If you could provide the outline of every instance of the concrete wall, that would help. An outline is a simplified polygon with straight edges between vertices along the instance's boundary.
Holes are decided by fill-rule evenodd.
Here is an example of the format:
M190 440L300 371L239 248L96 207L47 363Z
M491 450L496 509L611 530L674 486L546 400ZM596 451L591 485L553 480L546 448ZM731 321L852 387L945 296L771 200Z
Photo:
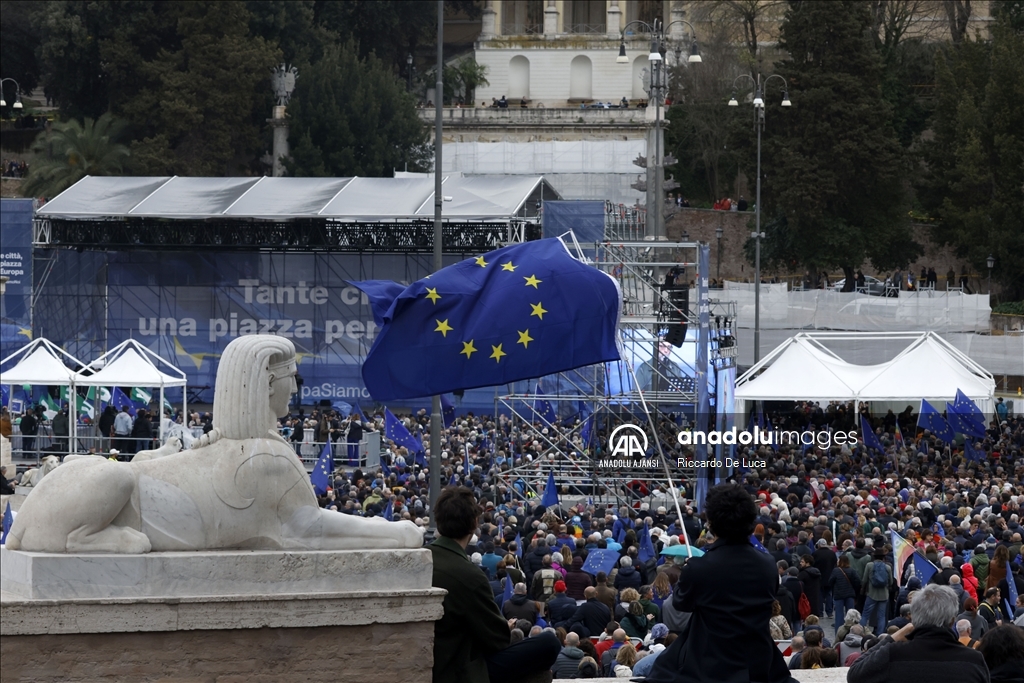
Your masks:
M1 649L3 680L66 683L93 681L197 681L215 683L259 683L275 681L322 681L362 683L394 683L428 681L432 664L433 622L344 626L124 633L3 636Z

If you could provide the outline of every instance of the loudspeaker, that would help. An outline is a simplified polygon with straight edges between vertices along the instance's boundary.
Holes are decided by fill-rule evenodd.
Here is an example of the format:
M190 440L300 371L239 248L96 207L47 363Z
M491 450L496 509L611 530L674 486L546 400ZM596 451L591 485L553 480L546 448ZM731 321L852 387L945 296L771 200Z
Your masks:
M689 311L689 287L685 285L676 286L663 286L663 291L668 301L662 308L666 310L669 323L665 339L669 344L680 348L685 340L687 328L686 315Z

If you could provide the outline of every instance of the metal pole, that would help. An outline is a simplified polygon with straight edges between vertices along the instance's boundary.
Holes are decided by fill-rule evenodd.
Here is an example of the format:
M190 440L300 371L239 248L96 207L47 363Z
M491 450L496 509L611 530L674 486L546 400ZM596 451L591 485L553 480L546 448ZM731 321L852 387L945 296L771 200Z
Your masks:
M760 294L760 250L761 232L760 228L761 208L761 132L763 124L763 105L759 108L755 108L757 133L757 165L755 221L756 226L755 245L755 317L754 340L754 364L758 363L760 359L760 308L759 304ZM760 80L757 87L760 93Z
M657 87L656 94L655 149L655 212L655 227L654 236L656 240L665 240L664 217L662 138L662 127L661 123L662 111L663 83L663 66L661 61L656 61L652 70L652 78L656 78Z
M433 273L442 268L442 207L443 203L442 184L442 169L443 67L443 0L437 0L437 39L435 101L435 166L433 258ZM433 396L430 426L429 493L430 512L428 528L426 535L428 541L436 538L436 526L435 505L440 492L440 460L442 420L440 396Z

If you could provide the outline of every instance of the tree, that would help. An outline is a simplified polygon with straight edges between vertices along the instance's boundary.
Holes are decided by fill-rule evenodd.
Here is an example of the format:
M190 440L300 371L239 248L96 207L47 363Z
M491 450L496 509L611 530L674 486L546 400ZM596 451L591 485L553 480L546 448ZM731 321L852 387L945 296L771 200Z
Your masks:
M395 169L426 170L431 153L427 140L427 129L417 116L413 96L405 91L405 85L382 62L371 55L363 60L359 58L353 44L328 48L324 58L301 75L289 109L292 158L287 164L290 174L296 176L390 176Z
M32 91L39 82L39 67L35 53L38 37L34 18L40 7L40 3L17 0L3 2L3 10L0 14L0 33L3 37L0 47L0 61L3 65L3 78L14 78L24 93ZM3 98L9 103L13 102L15 93L15 84L8 82L3 85Z
M147 18L137 20L134 29L115 32L100 46L109 80L112 111L135 123L136 140L132 147L139 173L156 175L223 175L247 169L263 147L260 132L273 103L268 80L272 68L280 59L280 51L260 37L249 35L250 15L242 2L182 2L151 4ZM151 34L142 28L148 23L167 37L156 52L143 45Z
M1021 210L1021 189L1024 185L1024 109L1019 105L1024 97L1024 38L1014 30L1012 17L1004 16L994 25L991 43L965 41L937 58L937 105L932 122L933 138L923 148L924 173L918 185L918 195L924 208L937 220L933 228L934 240L954 247L958 255L969 260L978 271L985 272L987 256L994 255L996 263L993 276L1013 299L1024 298L1024 217Z
M792 0L781 31L781 46L790 56L777 69L787 79L793 107L782 109L774 85L766 92L767 124L763 144L762 200L768 220L776 219L779 229L768 233L762 256L774 267L803 266L812 270L842 268L848 288L853 286L854 272L867 258L879 270L908 265L922 250L912 239L907 215L908 203L905 179L909 167L891 126L890 110L882 98L880 57L872 45L870 12L867 4L850 0L814 1ZM748 155L747 166L753 170L754 162Z
M965 39L971 14L971 0L943 0L943 5L948 21L951 38L954 44L960 44Z
M784 0L713 0L696 4L696 20L714 25L729 27L738 26L742 28L742 39L747 51L749 63L754 63L759 56L760 41L767 29L765 25L776 20L784 5Z
M95 120L86 118L83 124L74 119L53 124L51 131L38 137L33 144L32 150L36 157L33 162L23 192L26 196L39 197L53 197L87 175L95 176L118 175L122 173L130 154L129 148L119 142L124 136L126 125L108 113Z

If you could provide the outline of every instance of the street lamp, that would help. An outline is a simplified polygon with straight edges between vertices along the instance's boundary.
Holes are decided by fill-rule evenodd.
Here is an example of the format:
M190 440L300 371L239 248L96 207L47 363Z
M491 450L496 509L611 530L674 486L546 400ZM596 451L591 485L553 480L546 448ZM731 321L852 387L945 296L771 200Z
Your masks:
M792 107L788 94L788 83L784 77L774 74L763 79L759 73L756 79L749 75L743 74L734 80L732 96L728 102L728 106L735 107L739 105L735 93L736 83L742 79L749 79L755 87L755 95L752 103L755 109L755 125L757 133L757 170L755 208L755 232L750 234L755 241L755 314L754 341L754 364L758 363L760 359L760 308L759 304L760 294L760 245L765 233L760 230L761 216L761 136L765 121L765 105L763 96L764 88L771 80L777 78L783 82L781 107Z
M988 270L988 292L991 296L991 277L995 262L994 256L990 254L986 259L986 263Z
M661 53L661 46L665 41L666 31L676 24L686 25L690 30L693 37L687 63L701 63L702 59L695 36L696 32L692 24L684 20L677 20L666 25L659 19L655 19L651 24L637 19L628 23L620 30L620 49L615 63L628 64L629 59L626 53L625 36L627 30L635 25L651 35L651 45L648 59L651 68L649 94L655 107L654 130L654 146L653 163L649 163L648 167L653 173L653 188L648 183L648 192L653 189L654 201L647 200L649 213L653 210L653 216L648 216L648 236L656 240L665 239L664 215L663 159L661 122L662 116L661 107L666 87L664 80L664 59Z
M722 227L718 227L715 232L717 239L717 254L716 279L721 287L720 265L721 267L721 241L725 232Z
M12 78L2 78L0 81L0 108L6 107L7 103L2 94L2 86L4 82L9 81L15 84L16 90L16 100L11 107L16 110L20 110L23 109L20 92L20 86L16 80Z

